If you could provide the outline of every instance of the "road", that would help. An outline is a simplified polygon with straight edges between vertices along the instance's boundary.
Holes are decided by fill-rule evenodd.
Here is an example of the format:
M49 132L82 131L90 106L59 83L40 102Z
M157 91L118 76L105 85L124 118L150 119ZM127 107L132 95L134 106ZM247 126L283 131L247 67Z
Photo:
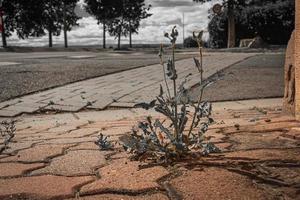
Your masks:
M102 52L82 51L80 52L45 52L23 53L14 53L0 52L0 102L30 93L39 91L71 83L121 71L147 65L155 64L159 62L157 52L150 51L134 52L122 52L106 51ZM179 59L192 57L194 53L185 54L179 53L177 57Z

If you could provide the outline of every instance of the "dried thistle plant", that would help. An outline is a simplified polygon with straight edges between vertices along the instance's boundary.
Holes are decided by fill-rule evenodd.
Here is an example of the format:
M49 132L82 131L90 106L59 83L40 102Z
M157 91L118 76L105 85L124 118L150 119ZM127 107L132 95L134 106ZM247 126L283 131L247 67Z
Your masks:
M184 158L191 153L198 153L202 155L220 151L215 145L206 141L205 134L210 126L215 121L211 118L212 106L209 102L202 102L204 88L208 85L203 81L203 70L202 37L203 32L195 33L193 35L199 46L199 59L194 58L196 68L200 76L200 83L201 90L197 104L193 104L189 96L189 90L185 86L188 76L184 80L177 88L178 76L175 63L175 55L176 43L178 36L178 32L175 26L170 33L165 33L165 37L169 39L172 46L172 54L165 64L164 57L164 49L162 44L158 55L164 72L164 79L166 91L160 85L160 94L150 103L142 103L135 106L143 108L147 110L153 108L159 113L165 116L166 120L162 121L158 119L154 120L150 116L143 122L139 122L138 126L132 129L132 133L121 138L125 149L134 155L133 157L139 160L151 160L171 162ZM172 84L167 83L169 78ZM189 111L193 108L193 112Z
M108 140L108 136L104 136L101 132L100 135L98 137L97 141L94 143L101 149L99 150L105 151L113 149L113 143L112 145L111 141Z
M17 122L15 121L4 121L0 123L0 132L1 140L2 140L0 144L0 154L1 154L7 149L9 144L15 136L16 128L15 123Z

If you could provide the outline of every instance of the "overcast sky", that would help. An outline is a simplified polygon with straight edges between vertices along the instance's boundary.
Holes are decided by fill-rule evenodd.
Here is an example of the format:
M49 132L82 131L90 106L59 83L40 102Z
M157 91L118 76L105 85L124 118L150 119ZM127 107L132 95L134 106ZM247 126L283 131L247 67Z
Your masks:
M152 5L150 12L152 16L142 21L138 36L133 34L133 43L159 43L166 42L165 38L163 38L163 33L170 30L176 24L181 35L179 42L182 42L182 24L183 12L185 16L185 37L189 36L195 30L207 29L208 19L208 11L211 7L213 3L217 2L219 0L215 0L209 3L201 4L193 3L192 0L146 0L147 3ZM97 24L96 20L90 16L82 18L79 22L79 27L75 27L72 31L68 33L70 45L93 45L102 44L102 26ZM25 40L19 40L14 34L8 41L10 45L35 46L43 46L47 45L48 37L32 38ZM58 37L54 37L54 45L63 45L63 36ZM113 37L107 37L107 44L115 44L116 42ZM122 38L122 43L128 43L127 38Z

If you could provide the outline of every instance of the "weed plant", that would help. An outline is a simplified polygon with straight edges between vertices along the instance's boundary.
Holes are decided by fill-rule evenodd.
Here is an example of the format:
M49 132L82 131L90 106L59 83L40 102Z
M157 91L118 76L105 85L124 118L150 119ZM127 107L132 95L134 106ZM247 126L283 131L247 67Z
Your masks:
M0 146L0 154L1 154L8 148L9 144L15 136L16 128L15 123L17 122L13 121L4 121L0 123L0 135L1 139Z
M156 99L149 103L141 103L134 106L148 110L153 109L164 116L165 120L154 119L150 116L133 128L131 134L121 138L124 148L133 155L132 157L137 160L149 160L169 162L177 161L183 159L192 154L206 155L220 151L213 143L207 142L205 135L209 127L214 121L211 117L212 109L212 104L208 102L202 102L205 87L210 83L203 81L203 65L202 38L203 32L193 32L193 39L197 42L199 49L199 58L194 58L195 66L199 74L199 84L201 88L197 104L192 103L189 95L190 89L185 86L191 74L185 77L183 82L178 85L178 74L176 69L175 58L176 43L178 36L178 32L175 26L171 32L164 35L171 43L172 54L165 63L165 52L162 44L159 53L160 62L163 70L165 88L160 84L160 92Z

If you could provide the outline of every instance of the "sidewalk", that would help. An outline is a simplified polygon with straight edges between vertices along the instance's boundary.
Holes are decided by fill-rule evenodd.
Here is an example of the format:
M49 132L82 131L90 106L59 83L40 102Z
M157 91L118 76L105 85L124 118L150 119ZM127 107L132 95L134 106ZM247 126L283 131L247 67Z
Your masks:
M300 169L300 123L281 113L281 99L257 100L215 103L213 117L216 121L209 131L210 140L222 149L222 153L165 168L161 166L147 166L142 163L130 161L127 154L120 149L106 152L99 151L94 143L99 132L111 136L111 140L117 141L119 137L129 131L135 123L148 115L159 117L155 112L148 112L138 109L129 109L79 112L50 115L43 114L39 115L23 116L18 118L16 137L4 155L0 155L0 199L28 199L32 200L55 199L80 199L84 200L119 199L208 199L212 200L227 199L237 200L293 199L299 198Z
M163 83L163 70L161 65L152 65L145 67L131 70L74 83L42 92L18 98L8 101L0 103L0 116L5 117L14 117L26 113L30 114L40 112L76 112L85 109L103 110L108 107L131 107L135 104L141 102L148 102L154 99L159 90L159 85ZM255 55L250 53L217 53L204 56L204 78L207 78L221 70ZM179 82L184 80L184 77L189 74L193 74L189 79L187 85L191 87L199 82L199 76L195 67L193 59L187 59L176 62L179 78Z

